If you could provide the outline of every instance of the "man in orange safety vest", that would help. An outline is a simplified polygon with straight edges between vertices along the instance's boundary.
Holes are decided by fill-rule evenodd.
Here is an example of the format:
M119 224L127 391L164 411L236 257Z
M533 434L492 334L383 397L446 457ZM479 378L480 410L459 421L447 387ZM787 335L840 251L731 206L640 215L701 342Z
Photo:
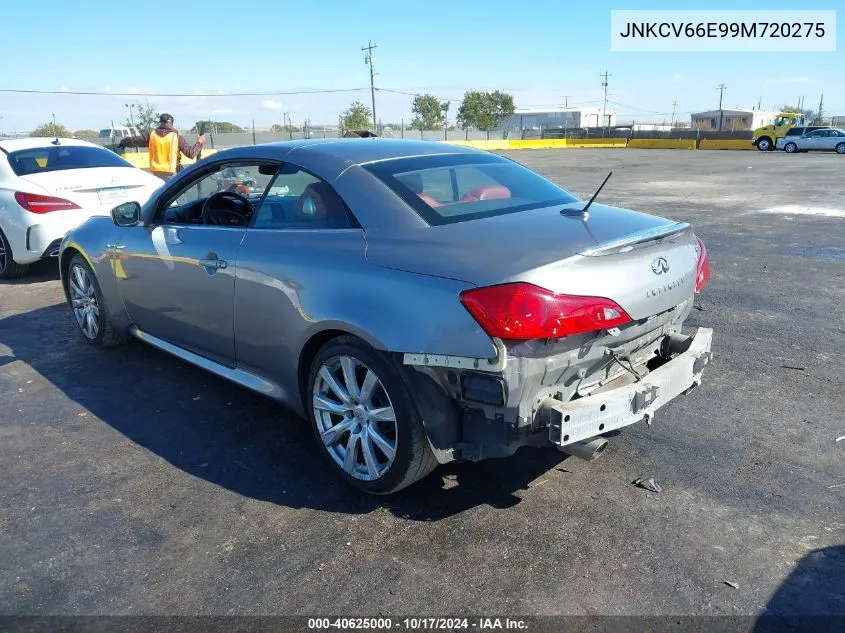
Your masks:
M160 115L159 124L152 132L145 132L138 136L123 139L119 142L120 147L147 147L149 151L149 171L153 174L166 181L182 169L181 160L181 155L191 158L195 158L201 150L204 142L204 135L199 135L195 144L191 147L173 126L173 117L166 113Z

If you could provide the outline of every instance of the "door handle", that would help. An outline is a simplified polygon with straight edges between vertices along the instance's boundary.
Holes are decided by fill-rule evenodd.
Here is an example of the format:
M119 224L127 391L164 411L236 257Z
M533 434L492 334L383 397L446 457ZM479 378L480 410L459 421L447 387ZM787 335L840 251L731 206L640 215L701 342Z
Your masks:
M164 231L165 235L165 243L172 245L177 245L184 243L180 236L178 228L174 227L166 227Z
M225 260L217 259L203 259L198 262L201 267L205 268L224 269L227 267L227 263Z

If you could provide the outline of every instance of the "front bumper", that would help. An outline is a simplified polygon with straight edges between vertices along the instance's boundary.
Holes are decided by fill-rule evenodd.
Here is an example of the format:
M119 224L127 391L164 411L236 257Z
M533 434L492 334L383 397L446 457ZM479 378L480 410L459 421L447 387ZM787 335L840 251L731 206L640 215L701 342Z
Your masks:
M548 412L548 437L550 442L561 447L590 438L642 421L650 422L657 410L680 395L685 394L701 383L703 370L711 358L712 328L699 328L690 341L687 349L634 383L564 402L548 398L541 410Z

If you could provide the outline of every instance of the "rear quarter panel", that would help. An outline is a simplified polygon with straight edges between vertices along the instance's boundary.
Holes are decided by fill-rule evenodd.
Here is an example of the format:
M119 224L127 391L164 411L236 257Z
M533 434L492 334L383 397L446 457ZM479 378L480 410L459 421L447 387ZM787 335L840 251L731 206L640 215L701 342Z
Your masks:
M461 282L382 268L367 263L364 256L365 243L363 231L359 229L318 231L252 229L247 231L239 256L235 295L235 330L238 365L274 380L298 400L298 370L300 353L311 338L327 330L339 330L359 336L375 348L395 352L417 352L477 357L494 357L496 351L491 341L459 301L459 292L472 286Z

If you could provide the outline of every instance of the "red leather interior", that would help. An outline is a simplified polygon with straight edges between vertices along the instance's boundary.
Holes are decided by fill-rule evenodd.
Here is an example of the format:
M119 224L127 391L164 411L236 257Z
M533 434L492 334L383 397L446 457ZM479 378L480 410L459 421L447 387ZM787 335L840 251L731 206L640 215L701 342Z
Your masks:
M418 197L432 207L437 207L442 205L434 199L434 198L427 194L423 193L417 193Z
M472 201L494 199L503 199L512 197L509 189L500 185L485 185L476 188L464 195L461 199L461 201Z

